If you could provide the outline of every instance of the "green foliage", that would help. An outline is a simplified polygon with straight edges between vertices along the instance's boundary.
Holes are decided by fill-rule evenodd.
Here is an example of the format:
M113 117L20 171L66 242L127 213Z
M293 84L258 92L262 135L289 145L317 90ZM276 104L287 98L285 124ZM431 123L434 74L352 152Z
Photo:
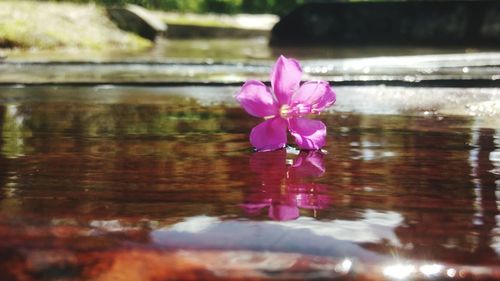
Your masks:
M203 4L204 4L204 10L207 11L219 13L234 13L241 12L241 8L242 0L205 0Z
M53 0L51 1L65 2L75 2L84 3L93 2L105 5L122 5L127 3L140 5L152 9L159 9L171 11L202 13L226 13L230 14L237 13L266 13L283 14L288 12L298 5L304 3L305 0ZM51 0L37 0L40 1L49 1Z
M202 8L201 1L191 0L186 1L184 0L162 0L164 1L157 0L155 4L150 8L156 8L168 10L174 10L184 12L190 12L188 11L197 12L201 12Z
M250 13L268 13L281 14L285 14L289 12L294 8L299 5L304 3L304 0L244 0L241 7L242 11Z

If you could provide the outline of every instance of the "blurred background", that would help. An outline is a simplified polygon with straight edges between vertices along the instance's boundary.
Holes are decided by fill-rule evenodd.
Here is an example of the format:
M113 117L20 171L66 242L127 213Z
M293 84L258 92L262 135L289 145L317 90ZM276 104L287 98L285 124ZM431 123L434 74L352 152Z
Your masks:
M249 0L167 0L74 0L69 2L84 3L92 2L107 5L112 5L135 4L151 9L165 10L182 12L203 13L226 13L230 14L239 13L262 13L285 14L297 6L309 1L305 0L259 0L255 1Z
M498 50L500 45L500 4L496 1L376 1L250 0L86 0L64 1L0 0L0 57L14 59L59 60L158 60L172 58L245 61L254 60L271 60L281 53L301 59L367 57L386 55L415 55L449 53L472 53Z

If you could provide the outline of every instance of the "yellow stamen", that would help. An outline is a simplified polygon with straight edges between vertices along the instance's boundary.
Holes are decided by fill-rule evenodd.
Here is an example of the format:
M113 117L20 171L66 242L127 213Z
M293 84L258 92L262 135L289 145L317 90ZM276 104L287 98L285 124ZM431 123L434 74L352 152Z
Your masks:
M290 106L286 105L282 105L280 109L280 115L282 118L286 118L290 117L288 115L290 112Z

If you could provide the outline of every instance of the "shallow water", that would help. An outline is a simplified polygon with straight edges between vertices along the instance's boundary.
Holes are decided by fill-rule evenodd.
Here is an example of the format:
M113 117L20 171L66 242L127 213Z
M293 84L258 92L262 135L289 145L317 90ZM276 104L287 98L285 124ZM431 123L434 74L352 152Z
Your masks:
M152 88L114 87L5 87L0 89L0 187L0 274L3 280L206 280L321 279L339 278L373 280L415 278L500 279L500 137L497 113L473 112L465 106L468 102L478 105L498 100L498 89L473 89L365 87L338 87L338 106L320 117L328 126L328 143L323 152L307 153L291 149L268 153L254 153L250 147L247 134L259 121L238 108L232 97L236 87L160 87ZM434 97L415 101L408 98L426 93Z
M443 54L471 54L481 52L496 52L500 50L498 46L469 48L457 46L453 47L397 46L337 46L333 45L301 46L270 46L268 38L264 36L260 37L238 38L211 38L189 39L159 39L153 48L138 52L125 52L113 51L109 52L74 49L60 50L13 50L4 52L8 59L19 60L52 61L84 61L88 60L97 61L159 61L171 59L182 59L192 61L198 60L221 61L232 61L245 62L259 60L273 60L281 54L286 54L291 57L295 57L302 60L307 59L360 58L386 56L401 56Z

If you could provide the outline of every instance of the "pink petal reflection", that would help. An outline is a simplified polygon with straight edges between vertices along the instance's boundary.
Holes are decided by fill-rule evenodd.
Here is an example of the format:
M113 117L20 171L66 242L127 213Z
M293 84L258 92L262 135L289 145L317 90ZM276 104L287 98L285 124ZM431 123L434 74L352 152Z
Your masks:
M321 184L310 183L306 184L293 184L288 186L288 191L295 196L293 198L297 203L298 207L308 209L325 209L329 207L331 203L331 198L327 193L327 186Z
M290 220L298 218L300 214L300 209L323 209L328 208L331 202L331 198L327 193L329 188L324 185L311 182L311 177L318 177L324 174L325 170L323 163L323 155L320 151L301 152L294 160L292 165L286 165L286 150L277 151L262 153L254 153L251 158L250 163L251 170L255 172L259 177L261 184L250 189L245 196L244 203L242 207L248 215L257 215L261 213L262 209L268 208L268 216L274 220Z
M282 205L276 204L278 205L271 205L269 208L269 217L275 220L283 221L296 219L300 216L298 207L294 205L286 205L280 204Z
M311 177L318 177L322 176L325 172L325 167L323 161L324 154L322 152L315 150L310 151L301 151L298 157L294 159L293 163L289 170L289 174L291 178L298 177L296 178Z

